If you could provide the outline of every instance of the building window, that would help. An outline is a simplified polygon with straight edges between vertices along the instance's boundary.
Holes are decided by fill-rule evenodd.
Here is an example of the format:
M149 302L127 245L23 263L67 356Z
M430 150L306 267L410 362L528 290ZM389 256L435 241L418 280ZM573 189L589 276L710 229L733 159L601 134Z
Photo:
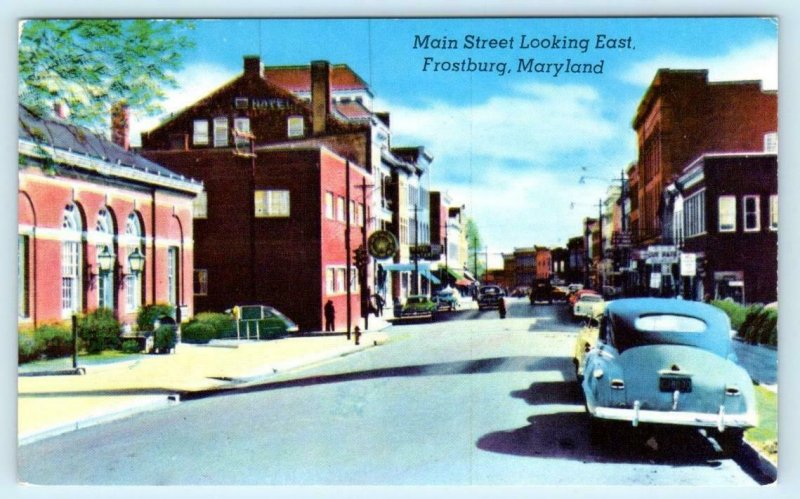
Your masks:
M228 120L225 116L220 118L215 118L213 122L214 124L214 147L226 147L229 145L228 130Z
M363 226L363 210L364 208L362 204L358 203L356 204L355 205L355 212L354 216L355 220L355 224L360 227L361 226Z
M346 292L346 268L336 268L336 292Z
M720 196L718 200L719 218L719 232L736 232L736 196L724 195L726 196Z
M205 296L208 294L208 269L194 269L194 295Z
M358 285L358 275L357 270L355 266L351 266L353 267L350 267L350 291L353 292L357 292L359 288Z
M304 121L302 116L290 116L287 121L287 133L289 138L296 137L300 137L304 136Z
M178 305L179 291L179 249L176 247L169 247L167 254L167 299L169 304L174 305Z
M325 276L326 280L326 294L332 294L336 292L335 273L335 269L331 268L326 268L326 272Z
M244 97L236 97L234 101L236 110L237 109L247 109L249 106L249 102L248 98Z
M338 221L343 222L346 220L345 215L345 200L343 197L339 196L337 199L336 213L336 217Z
M193 199L193 219L206 219L208 215L207 214L207 195L206 191L202 191Z
M685 237L690 237L702 234L706 232L705 215L705 190L702 190L688 197L684 201L684 207Z
M28 236L18 235L18 318L28 318L30 313L29 306L29 289L30 283L29 260L29 240Z
M777 132L772 132L764 134L764 151L770 153L776 153L777 155L778 149L778 137Z
M275 217L290 217L290 196L288 190L257 190L255 193L255 216L260 218Z
M250 125L250 119L246 117L242 117L238 118L234 118L234 129L239 132L244 132L248 134L251 132ZM250 142L248 138L235 134L234 141L237 146L247 146Z
M349 217L350 225L352 226L357 224L356 212L355 206L356 208L356 202L353 200L350 201L349 210Z
M325 192L325 217L330 220L335 219L335 215L334 196L332 192Z
M193 123L193 144L197 146L200 145L209 145L209 128L207 120L195 120Z
M126 308L126 312L135 312L141 304L142 288L142 274L130 272L125 278ZM132 253L137 250L144 256L145 251L143 245L143 232L140 220L136 213L130 213L126 222L125 233L126 237L134 241L134 245L127 248L128 257Z
M760 197L757 195L747 195L749 196L744 196L743 201L744 206L743 210L744 222L744 232L756 232L760 230Z
M778 195L770 195L769 202L769 224L770 230L778 230Z
M81 307L80 300L81 291L80 286L80 277L81 255L80 242L72 241L67 241L62 244L62 311L64 316L68 316L74 313L79 312Z

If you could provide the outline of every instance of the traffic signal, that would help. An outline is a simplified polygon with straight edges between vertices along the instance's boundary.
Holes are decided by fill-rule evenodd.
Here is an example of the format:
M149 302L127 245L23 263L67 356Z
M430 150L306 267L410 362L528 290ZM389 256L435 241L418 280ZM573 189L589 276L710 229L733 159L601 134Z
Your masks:
M362 246L360 246L354 250L354 258L355 264L358 269L364 269L367 264L367 254L366 249Z

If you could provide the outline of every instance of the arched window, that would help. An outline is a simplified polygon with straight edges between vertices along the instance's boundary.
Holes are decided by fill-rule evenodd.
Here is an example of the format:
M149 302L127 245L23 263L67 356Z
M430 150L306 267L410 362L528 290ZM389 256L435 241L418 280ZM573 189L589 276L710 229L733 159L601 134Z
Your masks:
M96 251L98 257L102 252L106 250L114 255L113 241L114 233L114 226L113 219L110 212L107 208L102 208L98 213L95 230L97 239ZM115 295L114 268L104 270L98 267L98 307L114 309L115 305L114 299Z
M142 288L142 272L134 268L134 264L131 261L131 256L135 254L134 258L144 257L143 233L140 219L136 213L131 213L127 218L125 228L125 237L127 254L126 257L129 267L128 272L125 278L126 308L126 312L135 312L141 304Z
M62 317L68 317L75 313L80 312L82 308L81 298L83 293L82 284L82 275L83 257L81 244L83 228L79 208L72 202L64 208L62 220L62 237L61 260L62 286Z

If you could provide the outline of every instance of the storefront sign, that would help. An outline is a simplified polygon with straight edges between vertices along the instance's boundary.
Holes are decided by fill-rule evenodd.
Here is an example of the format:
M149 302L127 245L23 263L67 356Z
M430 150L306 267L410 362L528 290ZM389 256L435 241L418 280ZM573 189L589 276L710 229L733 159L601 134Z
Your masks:
M695 253L682 253L680 256L680 266L681 276L685 276L692 277L696 276L697 272L697 264L696 266L697 259Z
M675 264L679 262L679 254L677 248L673 245L656 245L652 246L648 246L647 253L646 263L650 265L669 264Z
M651 273L650 276L650 288L656 289L660 289L661 287L661 274L659 273Z

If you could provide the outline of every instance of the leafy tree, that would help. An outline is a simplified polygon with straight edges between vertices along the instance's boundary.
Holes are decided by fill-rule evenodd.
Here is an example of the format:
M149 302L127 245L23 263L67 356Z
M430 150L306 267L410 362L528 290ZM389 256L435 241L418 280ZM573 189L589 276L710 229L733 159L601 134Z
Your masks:
M466 220L465 228L468 247L469 259L471 264L469 270L475 273L476 278L484 274L485 270L485 263L480 258L483 245L478 227L474 220L471 217Z
M160 103L165 97L165 89L178 87L173 73L181 67L183 52L194 44L187 35L194 23L181 20L109 19L37 19L21 22L19 37L19 101L38 114L46 115L56 101L66 104L70 110L70 119L76 124L97 130L106 127L112 105L125 101L131 110L151 116L162 111Z

